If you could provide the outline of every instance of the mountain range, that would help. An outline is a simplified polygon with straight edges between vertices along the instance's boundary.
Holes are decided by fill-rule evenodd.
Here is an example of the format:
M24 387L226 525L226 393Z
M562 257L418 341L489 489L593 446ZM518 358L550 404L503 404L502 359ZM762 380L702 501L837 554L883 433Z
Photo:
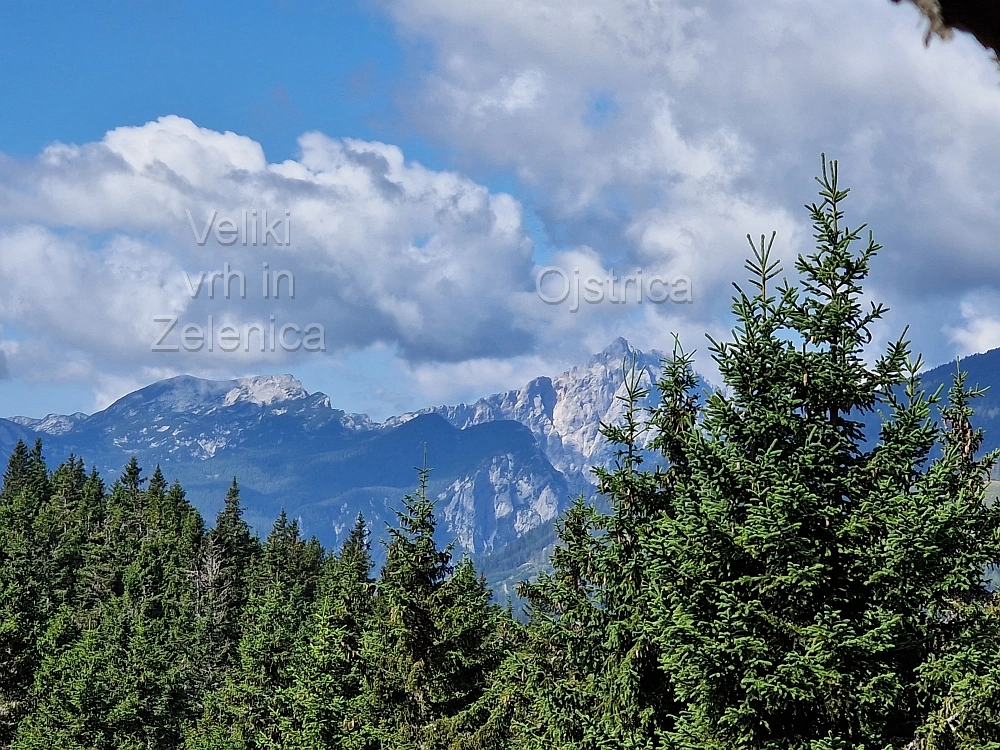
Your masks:
M18 440L43 440L46 457L53 466L73 453L107 478L116 478L132 454L149 473L158 464L169 480L177 479L209 521L215 516L233 476L239 479L249 522L263 535L282 509L326 545L336 545L349 531L358 513L364 513L376 538L382 538L404 495L413 491L420 465L431 467L429 494L435 499L442 537L481 561L495 585L506 591L514 578L543 564L554 537L553 522L577 495L595 496L592 466L610 466L615 450L601 436L600 424L617 422L623 412L624 363L633 361L650 393L640 406L651 406L657 397L653 384L663 355L658 351L640 352L621 337L586 362L559 375L538 377L520 388L482 398L474 403L431 407L378 422L334 408L326 394L308 392L290 375L266 376L216 382L182 375L141 388L96 414L49 415L41 419L20 416L0 420L0 451L8 454ZM992 389L976 403L976 420L987 430L986 449L1000 445L1000 389ZM988 386L1000 381L1000 349L963 359L970 383ZM929 389L949 384L955 365L943 365L922 375Z
M429 493L435 500L443 539L454 540L460 550L478 557L503 550L516 541L535 549L530 541L551 539L553 522L577 494L594 494L591 466L609 464L614 453L600 435L600 424L620 416L624 361L634 360L648 386L662 355L639 352L620 338L587 362L555 377L538 377L522 388L491 396L471 404L433 407L375 423L367 416L336 409L324 393L308 393L292 375L265 376L218 382L181 375L132 392L96 414L49 415L41 419L20 416L0 420L0 450L8 454L19 439L30 443L40 437L51 466L74 454L112 480L133 454L148 473L159 464L168 480L179 479L190 499L211 521L234 475L239 479L248 521L263 535L282 509L326 545L337 545L350 529L358 513L364 513L376 537L382 537L404 495L414 490L420 465L431 467Z

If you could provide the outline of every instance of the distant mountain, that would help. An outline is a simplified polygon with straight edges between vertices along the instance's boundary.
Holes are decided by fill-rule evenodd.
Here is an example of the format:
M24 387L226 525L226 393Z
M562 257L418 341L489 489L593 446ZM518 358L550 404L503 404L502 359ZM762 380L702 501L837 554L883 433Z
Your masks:
M39 434L24 426L12 420L4 419L0 419L0 448L5 454L9 454L18 441L32 442L39 437Z
M9 451L17 440L43 437L47 459L53 464L75 453L110 479L117 477L132 454L149 473L158 464L169 479L177 479L211 522L234 475L239 478L251 521L263 534L281 509L300 519L307 534L316 534L326 545L336 544L351 526L357 514L362 511L379 537L405 493L413 491L425 453L432 469L430 488L444 522L442 536L456 538L463 549L475 555L505 544L529 530L553 522L571 495L564 478L547 460L527 428L509 420L460 431L435 414L397 424L378 425L364 416L333 409L326 394L308 394L294 377L283 375L218 382L183 376L160 382L128 395L97 414L0 421L0 450Z
M391 419L388 423L398 424L421 414L438 413L459 429L500 420L514 420L529 428L553 466L563 474L575 493L592 494L595 480L590 467L611 465L616 449L606 441L601 433L601 425L618 423L624 412L624 366L634 362L642 384L650 393L639 405L645 409L659 402L655 384L664 354L655 350L645 353L634 348L624 338L620 337L586 363L554 377L537 377L522 388L486 397L472 404L432 407Z
M925 390L931 393L941 386L941 396L946 398L959 364L967 374L966 387L979 386L987 389L983 396L972 401L974 412L973 422L976 427L983 428L985 432L982 450L987 451L1000 447L1000 348L962 358L959 362L953 362L936 367L922 374L921 383Z
M42 439L51 466L75 453L110 480L116 478L132 454L148 472L159 464L169 479L178 479L211 523L233 476L238 476L248 510L247 519L263 534L282 508L327 545L337 545L361 511L380 538L405 494L412 491L426 452L443 541L456 540L460 549L476 556L498 589L510 593L515 582L544 568L554 540L553 522L579 492L595 497L593 465L610 466L616 452L600 434L601 423L616 423L623 413L623 364L635 363L650 394L640 406L653 406L658 398L655 386L663 355L658 351L641 352L621 337L585 363L558 375L537 377L523 387L489 396L470 404L432 407L379 422L334 408L326 394L308 392L289 374L215 382L182 375L129 394L99 413L0 419L0 452L8 454L18 440ZM995 387L976 403L976 423L986 429L986 450L1000 445L1000 349L963 359L969 383ZM949 384L956 367L950 363L924 373L922 382L930 389Z
M500 581L520 566L537 567L553 538L552 523L578 493L594 496L592 465L609 465L615 454L600 435L601 422L615 422L622 414L623 363L635 361L646 386L652 388L661 354L640 352L618 338L607 349L561 375L540 377L519 389L487 397L473 404L434 407L377 423L365 416L334 409L325 393L309 393L289 374L218 382L180 375L129 394L97 414L49 415L41 419L18 417L0 421L0 451L9 452L17 440L43 439L47 458L52 466L74 453L110 480L116 477L133 454L148 473L158 464L169 479L178 479L210 523L233 476L240 480L249 521L264 534L281 509L300 520L306 532L333 546L348 532L358 512L363 513L378 538L405 494L413 490L425 450L443 540L456 540L461 550L477 556L490 554L490 565Z
M89 417L85 414L80 412L69 415L51 414L41 419L19 416L11 417L10 421L37 433L52 435L62 435L72 430L77 425Z

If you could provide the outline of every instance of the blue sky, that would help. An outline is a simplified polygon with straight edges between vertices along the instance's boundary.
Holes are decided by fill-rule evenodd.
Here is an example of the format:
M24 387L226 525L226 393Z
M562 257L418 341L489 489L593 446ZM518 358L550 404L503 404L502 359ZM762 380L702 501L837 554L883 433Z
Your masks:
M434 157L413 132L407 133L392 106L392 94L408 79L407 58L388 18L349 0L314 2L155 3L111 2L49 2L4 4L0 32L0 60L5 74L0 83L6 114L0 121L0 139L7 154L31 157L52 141L83 143L100 139L108 130L124 125L139 125L167 114L183 114L207 128L245 133L263 145L272 161L296 156L298 135L309 129L367 139L393 135L420 160Z
M787 264L809 245L809 228L802 204L811 200L820 151L840 158L858 221L869 221L884 247L868 289L893 308L875 342L887 341L906 325L930 363L1000 345L997 163L1000 159L1000 77L986 54L967 38L923 46L921 20L913 8L880 0L766 0L750 4L733 0L581 0L571 5L553 0L342 0L332 3L287 1L234 3L52 2L4 4L0 15L0 289L0 415L93 411L139 386L183 372L216 378L289 371L342 408L381 417L433 403L471 399L573 365L622 334L642 348L663 347L679 332L711 376L702 334L726 335L731 280L741 279L746 234L779 231L778 251ZM153 354L154 316L165 313L204 326L208 316L245 325L268 319L325 325L326 353ZM577 311L541 303L533 285L543 265L604 277L638 272L692 280L694 299L683 304L592 304ZM252 207L292 211L296 247L247 251L193 243L185 214L235 216ZM184 279L231 264L254 281L263 262L286 264L300 286L296 301L221 302L187 294Z
M406 149L408 157L430 165L446 165L446 159L403 123L392 99L413 75L421 54L417 44L404 51L390 21L376 9L351 2L258 1L234 3L149 3L136 0L129 2L49 2L6 4L0 11L0 98L9 103L0 117L0 151L15 157L32 157L52 142L84 143L98 140L108 131L123 125L140 125L164 115L181 113L207 128L244 133L261 144L272 162L295 157L298 136L310 129L336 136L391 140ZM0 383L0 415L64 413L93 409L93 393L87 385L12 381ZM357 384L310 373L307 366L298 375L334 393L343 388L350 400L365 400Z

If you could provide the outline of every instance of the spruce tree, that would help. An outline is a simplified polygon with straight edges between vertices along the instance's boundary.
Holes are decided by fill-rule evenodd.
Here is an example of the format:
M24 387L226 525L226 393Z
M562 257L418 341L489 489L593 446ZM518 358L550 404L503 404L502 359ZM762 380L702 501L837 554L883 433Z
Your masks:
M249 596L250 574L261 552L261 544L244 519L238 483L235 477L225 497L223 509L219 511L214 528L208 532L197 576L199 623L199 636L202 652L200 662L206 687L213 689L218 688L231 664L241 637L243 615Z
M474 732L473 719L490 683L490 679L504 657L499 635L505 612L490 603L491 594L468 561L452 566L452 544L442 550L434 540L436 524L432 501L427 495L429 470L422 469L416 494L406 496L395 528L391 528L386 561L376 587L375 621L366 633L363 651L364 679L361 711L363 740L375 748L422 748L458 746Z
M3 487L0 492L6 501L22 488L26 482L29 474L29 450L23 440L18 440L12 453L8 460L7 467L3 479Z
M659 668L659 648L647 625L651 616L649 568L651 551L648 545L651 522L663 508L663 497L658 491L660 472L643 470L648 422L637 405L648 396L649 374L624 361L623 365L622 423L601 425L604 436L619 447L612 468L595 468L600 490L611 505L608 514L578 498L557 525L559 541L552 557L552 570L518 591L528 604L529 622L521 645L504 666L504 691L491 722L499 727L502 714L511 728L504 741L517 748L653 748L668 727L677 703Z
M518 648L503 667L504 682L501 694L492 702L497 713L490 722L499 729L497 739L520 750L534 750L549 747L580 749L598 747L601 730L600 694L597 675L607 661L604 640L606 616L597 604L599 577L594 565L595 558L602 554L603 542L599 537L601 522L598 513L580 497L557 522L558 542L552 556L552 572L542 573L534 583L521 583L518 593L526 601L529 621Z
M35 519L35 535L44 553L38 561L38 565L46 568L46 575L51 585L54 606L70 602L76 597L77 577L82 563L90 527L91 502L94 497L87 492L87 477L82 460L72 456L52 473L50 484L51 489L49 501L43 505Z
M365 632L372 624L374 585L367 527L360 514L338 557L330 556L325 562L318 586L317 600L297 643L292 670L292 683L286 692L290 712L283 726L284 746L290 748L338 747L357 747L362 674L361 647Z
M863 303L862 283L879 248L872 238L856 251L863 229L844 226L836 164L823 163L820 203L809 206L818 249L796 261L800 284L774 283L781 273L767 241L753 244L751 291L737 287L733 341L709 343L726 388L702 399L689 355L677 343L658 384L661 402L646 421L627 408L624 424L604 430L620 447L617 466L597 474L612 511L606 516L579 502L563 519L551 574L522 590L532 611L523 646L504 666L505 682L490 722L512 730L494 735L517 748L657 748L836 749L998 747L996 698L1000 695L1000 619L983 573L1000 558L1000 510L987 506L983 496L996 455L976 456L983 436L973 428L970 401L979 393L959 373L947 398L921 391L919 362L901 337L878 356L871 351L871 328L885 308ZM644 446L661 454L664 468L641 468ZM644 395L632 383L626 398L632 404Z
M435 660L436 633L433 608L434 595L451 571L451 548L439 549L434 539L436 523L433 514L433 501L425 496L429 472L425 469L420 472L418 491L404 498L404 509L397 512L398 526L390 529L386 560L377 585L376 616L378 625L367 632L364 653L366 665L364 718L374 747L410 747L417 743L426 725L436 718L435 701L441 694Z
M982 499L995 455L975 456L982 436L971 426L968 399L976 395L959 376L947 402L919 389L919 364L902 338L876 358L869 349L872 326L885 311L879 304L864 305L861 285L879 248L870 235L860 251L853 249L863 230L844 226L836 163L824 162L819 203L809 206L818 249L796 261L801 284L773 284L780 272L763 237L750 263L752 290L738 289L733 308L737 321L732 342L710 342L725 388L693 411L689 356L677 353L660 388L671 397L655 412L656 444L670 462L647 502L662 506L645 534L652 619L645 625L658 650L664 685L682 704L663 740L668 748L824 748L953 747L964 728L977 726L978 717L962 704L953 681L957 664L979 664L998 651L990 629L992 600L983 571L1000 558L999 514ZM878 441L866 443L863 427L881 421ZM977 742L996 732L977 729ZM941 426L932 418L940 406ZM973 644L971 632L985 639Z
M207 696L202 717L186 736L185 747L191 750L246 750L284 747L286 729L291 711L289 691L294 679L293 667L296 646L312 603L323 562L321 549L315 540L305 541L300 535L297 521L289 521L283 510L271 529L251 576L250 596L244 611L241 637L233 663L223 684Z
M47 574L51 571L44 563L43 543L36 533L36 523L49 502L49 485L40 442L31 450L20 440L9 460L0 497L0 675L0 747L9 743L19 722L29 709L29 692L39 659L37 641L52 610L53 601Z

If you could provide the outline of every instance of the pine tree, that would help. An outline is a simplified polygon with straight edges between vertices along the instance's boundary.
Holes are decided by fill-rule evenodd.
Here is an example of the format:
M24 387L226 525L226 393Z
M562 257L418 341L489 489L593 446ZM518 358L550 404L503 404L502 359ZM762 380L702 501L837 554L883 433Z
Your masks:
M83 562L83 557L90 528L89 524L90 504L93 498L87 491L87 475L82 461L71 455L66 463L59 466L52 474L50 482L51 491L49 501L41 507L34 521L34 533L45 554L36 563L46 568L46 575L52 588L53 605L58 606L72 601L76 594L78 572Z
M293 676L287 697L290 713L283 727L284 746L288 748L345 747L356 746L362 674L361 647L365 631L371 624L374 590L367 526L360 514L339 555L326 559L318 587L317 601L298 641L292 669Z
M428 471L420 472L418 492L404 497L404 510L397 513L399 527L391 528L386 560L377 585L377 627L367 632L364 657L368 667L365 677L365 718L376 747L408 747L416 743L424 727L436 717L433 703L439 692L433 651L436 639L432 598L451 571L451 549L439 550L433 537L435 529L433 502L426 497Z
M621 425L601 425L604 436L619 447L612 470L595 469L601 493L610 501L610 513L602 513L579 497L558 524L559 542L552 558L553 572L519 588L528 605L530 618L522 644L505 666L505 693L498 705L507 717L512 732L506 741L519 748L561 747L566 748L653 748L669 725L678 706L659 669L659 648L647 625L651 616L649 571L651 550L648 545L651 522L664 507L660 470L643 471L646 435L651 425L637 407L648 395L649 374L626 361L623 365L623 416ZM673 407L690 413L694 406L685 398ZM665 401L675 398L669 390L662 394Z
M168 621L142 613L142 604L127 594L113 598L84 622L71 610L61 610L42 639L44 658L36 676L33 711L22 721L12 747L18 750L63 750L67 748L155 748L165 750L178 746L183 728L190 719L190 680L181 649L172 646Z
M474 730L469 721L489 687L490 678L504 658L499 633L504 611L490 603L490 592L467 560L452 568L452 545L440 550L434 539L436 526L432 500L427 497L428 469L420 471L418 491L404 499L404 509L397 513L398 526L390 529L386 561L376 587L375 622L365 633L363 695L361 700L362 734L369 748L406 748L455 747Z
M9 460L0 497L0 674L5 675L0 681L0 746L8 745L19 722L29 709L29 691L39 659L37 640L52 610L51 585L46 576L48 569L39 569L39 562L45 558L42 543L36 534L36 523L49 501L49 484L40 442L30 451L24 443L19 441Z
M493 726L496 745L531 750L554 747L579 750L608 746L611 740L606 721L608 687L603 677L611 661L606 639L609 613L601 607L603 583L599 560L607 554L606 519L580 497L557 523L558 541L552 557L552 573L542 573L536 582L519 586L519 594L527 603L529 621L517 647L502 668L503 680L499 694L493 698L494 715L489 722Z
M55 473L55 491L44 460L42 441L37 439L32 449L19 442L9 460L0 497L0 673L7 675L0 685L0 746L10 742L20 721L31 709L30 689L42 656L37 644L53 615L72 596L75 585L75 568L79 562L80 540L75 536L72 524L80 498L83 482L82 466L72 458Z
M217 516L215 526L209 536L209 541L218 545L222 551L222 555L225 560L224 566L230 569L234 574L239 573L245 574L250 568L252 561L260 551L260 544L243 518L243 508L241 504L240 492L236 477L225 497L224 506ZM233 584L242 598L235 601L245 601L246 580Z
M261 544L244 519L238 483L235 477L226 495L223 509L218 513L214 528L208 532L197 578L199 605L199 632L203 652L200 660L205 685L211 689L218 688L234 657L241 636L242 618L249 595L249 576L261 552Z
M611 503L609 516L579 502L564 516L551 574L522 589L532 614L522 645L506 663L491 722L500 741L517 748L655 748L840 749L998 747L996 698L1000 696L1000 618L983 572L1000 558L1000 511L983 503L994 454L976 457L983 436L972 427L970 400L978 394L959 373L947 399L921 391L916 362L902 337L876 359L867 348L883 306L862 306L862 283L879 248L870 237L861 252L853 250L862 230L844 227L836 165L824 163L820 203L810 206L818 250L796 261L802 284L773 284L780 272L764 239L753 248L751 293L736 288L734 341L710 345L726 387L701 403L691 357L677 343L658 384L661 401L646 423L628 407L623 425L604 430L621 447L615 470L598 472L601 489ZM643 444L662 455L666 468L642 469ZM877 441L866 441L864 429L881 424ZM627 400L633 403L644 395L632 381Z
M27 479L29 472L29 450L23 440L18 440L12 453L8 460L8 464L3 479L3 487L1 491L6 501L22 488Z
M283 510L271 529L251 578L250 596L243 615L244 622L237 653L224 684L207 696L203 717L187 736L184 746L192 750L283 748L284 732L290 715L289 690L292 685L295 649L312 602L323 561L321 547L314 541L302 540L296 521L289 521Z
M885 312L880 305L863 306L861 284L879 247L871 238L859 253L852 249L862 230L844 227L836 163L824 164L819 204L810 206L818 250L796 262L802 285L771 284L780 272L764 240L754 247L752 291L738 290L733 309L738 321L732 341L710 346L728 391L715 393L695 414L689 408L692 378L663 380L660 388L671 396L654 416L659 446L671 464L659 482L666 504L648 530L648 581L653 609L647 628L658 649L664 684L683 705L665 739L666 746L681 748L883 748L932 741L928 747L950 747L963 726L973 726L977 718L959 709L949 680L933 681L973 655L996 654L996 639L970 646L968 632L987 633L991 598L983 578L985 567L1000 558L998 512L982 502L994 455L975 458L981 436L969 425L968 392L960 377L941 411L943 428L932 420L937 394L924 395L906 341L899 339L869 367L870 326ZM878 405L886 410L877 443L866 444L862 422L879 419ZM668 363L674 374L689 371L690 360L681 352Z
M484 576L477 572L470 558L465 557L456 565L453 573L443 585L437 599L437 621L439 648L442 652L442 670L445 690L438 708L440 716L427 733L431 739L426 745L442 748L495 748L493 727L488 725L493 697L493 690L500 677L500 669L514 644L514 624L510 611L491 603L492 595Z

